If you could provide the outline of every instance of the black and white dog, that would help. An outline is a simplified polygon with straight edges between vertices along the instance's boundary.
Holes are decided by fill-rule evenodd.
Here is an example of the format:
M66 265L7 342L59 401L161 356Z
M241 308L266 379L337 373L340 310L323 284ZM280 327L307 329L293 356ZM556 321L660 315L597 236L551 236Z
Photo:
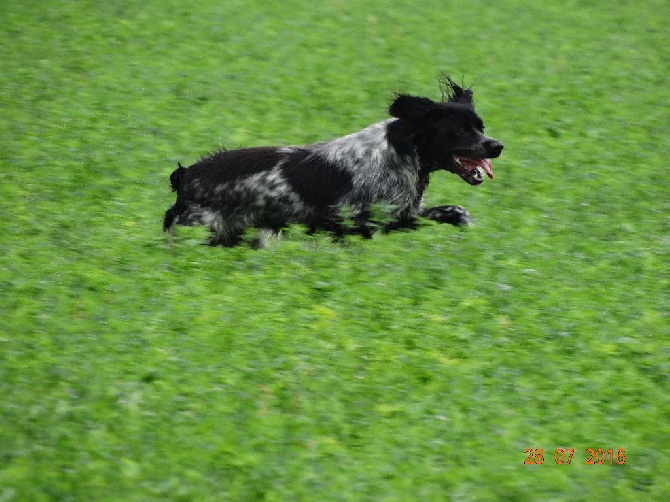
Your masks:
M215 153L186 168L180 165L170 176L172 189L178 193L176 203L165 213L164 228L172 238L174 225L206 225L212 232L211 245L235 246L247 228L259 228L259 236L272 235L291 223L306 224L308 231L327 230L339 237L347 233L356 233L369 237L374 227L372 209L377 205L383 205L389 213L383 226L386 230L415 227L418 216L456 225L468 225L471 219L464 207L451 205L423 208L422 198L432 172L442 169L455 173L471 185L482 184L485 175L493 179L491 159L499 156L504 146L500 142L485 135L483 123L474 108L472 91L461 87L447 76L443 82L443 98L440 103L424 97L398 95L389 108L391 118L344 137L305 146L253 147ZM348 211L353 224L347 225L342 215Z

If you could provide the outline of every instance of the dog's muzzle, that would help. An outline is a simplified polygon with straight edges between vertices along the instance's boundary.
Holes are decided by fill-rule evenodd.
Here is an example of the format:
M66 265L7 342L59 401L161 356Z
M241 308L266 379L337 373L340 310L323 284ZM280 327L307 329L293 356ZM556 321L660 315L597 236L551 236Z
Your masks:
M467 182L472 185L476 185L481 184L484 180L484 175L488 176L492 180L494 178L491 161L489 158L479 159L475 159L459 156L454 156L454 162L459 166L458 175Z
M471 185L477 185L482 183L485 175L492 179L494 178L492 166L491 158L497 158L501 154L503 147L501 143L493 139L489 139L484 143L483 154L482 158L476 158L463 155L453 155L454 163L458 166L457 173L463 179Z

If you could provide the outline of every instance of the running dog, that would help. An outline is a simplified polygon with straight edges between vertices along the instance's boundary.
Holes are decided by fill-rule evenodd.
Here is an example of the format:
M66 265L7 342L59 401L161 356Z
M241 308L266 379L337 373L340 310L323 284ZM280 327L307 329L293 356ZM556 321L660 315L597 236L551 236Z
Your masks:
M499 156L504 148L500 142L484 134L483 121L475 111L472 90L458 85L446 75L442 81L442 101L404 94L397 95L389 108L390 118L359 131L336 139L304 146L275 146L253 147L217 152L188 167L179 166L170 176L171 187L177 194L176 203L165 213L164 228L173 239L174 225L206 225L211 232L210 245L235 246L248 228L257 228L262 236L273 235L289 224L304 224L310 232L325 230L339 237L351 232L369 237L377 226L373 218L374 206L383 206L388 213L382 227L386 230L417 227L418 216L455 225L469 225L469 213L462 206L452 205L423 208L422 199L431 173L438 170L451 171L471 185L480 185L486 176L493 178L491 159Z

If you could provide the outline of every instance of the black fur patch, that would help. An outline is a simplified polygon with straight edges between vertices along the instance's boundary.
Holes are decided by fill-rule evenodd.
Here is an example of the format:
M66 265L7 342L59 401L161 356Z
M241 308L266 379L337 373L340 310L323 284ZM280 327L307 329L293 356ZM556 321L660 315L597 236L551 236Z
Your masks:
M406 121L399 120L388 123L387 130L387 140L397 153L400 156L405 156L413 154L417 144L417 134L419 133L414 126Z
M217 152L202 159L188 168L183 178L186 183L190 182L195 179L201 179L206 180L207 184L215 185L227 183L243 177L249 176L260 172L269 170L279 162L280 156L279 149L275 147L253 147L234 150Z
M306 149L299 149L291 154L290 160L282 165L281 170L286 181L300 198L307 204L320 209L335 205L342 196L353 187L351 176L341 170L335 165Z

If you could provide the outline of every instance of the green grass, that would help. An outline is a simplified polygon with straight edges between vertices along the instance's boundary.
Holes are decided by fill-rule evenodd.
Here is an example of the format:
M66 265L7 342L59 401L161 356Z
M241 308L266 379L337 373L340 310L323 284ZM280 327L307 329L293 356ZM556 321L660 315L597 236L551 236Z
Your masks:
M667 25L670 9L666 0L624 4L590 1L410 2L150 0L144 2L4 0L0 28L0 224L0 500L403 500L668 500L670 463L670 192L666 178L670 131ZM383 118L394 91L439 97L437 77L442 70L474 86L477 105L490 133L507 147L494 166L496 179L474 189L448 173L436 173L426 196L429 204L462 203L477 223L468 232L433 224L416 231L332 244L325 236L306 237L297 228L265 251L201 247L203 229L181 229L171 249L161 231L162 214L174 201L167 178L178 160L185 164L218 147L311 142L346 134ZM585 465L588 448L626 448L626 465ZM555 465L552 452L558 447L575 447L572 465ZM523 465L528 447L545 449L544 465Z

